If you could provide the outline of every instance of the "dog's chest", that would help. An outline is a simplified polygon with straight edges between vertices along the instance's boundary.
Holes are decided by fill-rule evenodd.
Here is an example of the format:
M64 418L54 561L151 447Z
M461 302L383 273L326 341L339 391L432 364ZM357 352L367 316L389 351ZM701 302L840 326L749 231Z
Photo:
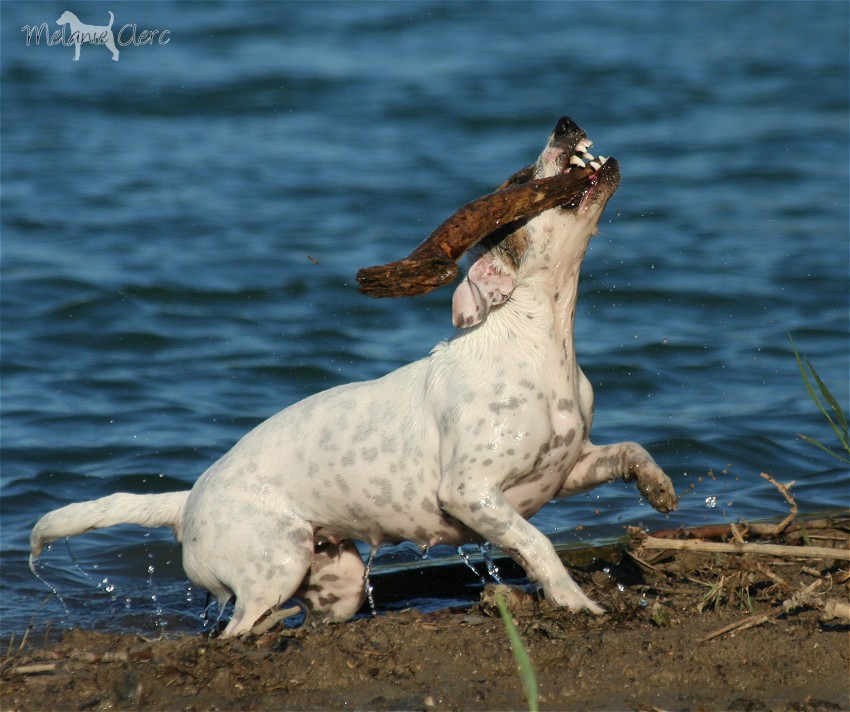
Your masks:
M562 342L552 349L542 371L535 380L536 405L518 416L526 424L537 423L526 431L530 436L524 453L515 458L512 474L505 481L504 490L509 503L525 517L531 516L557 494L577 461L589 436L593 407L592 390L577 365L568 346Z
M557 494L580 455L584 441L581 436L582 429L577 418L572 426L563 433L555 431L554 426L548 438L540 444L530 465L522 468L522 473L506 482L504 490L506 498L513 508L526 518L532 515Z

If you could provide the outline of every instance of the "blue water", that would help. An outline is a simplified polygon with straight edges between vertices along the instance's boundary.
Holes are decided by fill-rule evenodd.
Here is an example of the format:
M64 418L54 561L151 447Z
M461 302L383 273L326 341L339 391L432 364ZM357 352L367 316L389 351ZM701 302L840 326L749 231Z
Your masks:
M788 505L759 472L790 482L804 513L848 506L848 469L797 437L799 432L833 443L834 438L802 387L786 334L790 332L846 409L848 402L848 7L844 2L758 3L75 3L72 9L85 22L103 24L112 9L116 27L169 31L167 45L123 45L118 63L101 47L83 46L78 63L70 46L27 43L20 27L54 22L65 5L3 2L0 6L2 100L2 636L29 624L140 630L198 630L205 594L188 586L168 532L123 527L58 543L44 557L40 571L66 606L27 569L28 531L40 515L54 507L119 491L148 492L185 489L255 423L313 392L348 381L375 377L415 359L451 333L448 288L411 301L373 301L356 293L353 277L357 268L399 258L460 205L490 190L537 155L558 116L569 114L592 135L597 152L618 157L624 176L585 261L577 335L578 355L598 394L594 441L638 440L651 450L683 494L679 513L666 517L654 513L629 485L612 485L544 509L534 521L559 540L579 542L621 533L627 524L664 527L784 515Z

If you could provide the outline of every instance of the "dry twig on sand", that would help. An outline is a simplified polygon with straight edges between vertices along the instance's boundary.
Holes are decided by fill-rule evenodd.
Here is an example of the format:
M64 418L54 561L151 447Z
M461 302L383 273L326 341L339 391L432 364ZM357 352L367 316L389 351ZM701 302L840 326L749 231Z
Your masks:
M702 638L699 642L706 642L730 633L737 632L771 621L782 615L804 607L813 608L821 611L825 619L840 618L850 621L850 604L833 598L823 598L823 594L817 594L824 581L819 579L796 593L784 602L781 607L769 613L751 616L735 622L714 631Z
M796 501L789 491L795 482L793 481L784 485L779 483L766 473L760 473L760 477L767 480L777 488L787 501L790 507L790 512L782 522L772 527L768 526L764 527L760 535L765 536L777 536L783 532L794 519L798 512Z
M662 539L651 536L636 528L630 528L631 534L639 540L639 549L659 549L713 553L733 553L742 554L746 553L771 556L788 557L850 560L850 551L829 547L810 547L804 546L768 544L707 542L700 540L680 540Z

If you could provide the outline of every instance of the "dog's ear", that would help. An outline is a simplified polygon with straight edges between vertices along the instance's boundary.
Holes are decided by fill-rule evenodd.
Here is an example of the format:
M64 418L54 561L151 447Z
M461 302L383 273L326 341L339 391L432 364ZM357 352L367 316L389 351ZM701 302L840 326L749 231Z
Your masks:
M491 253L486 253L473 264L463 281L455 290L452 301L453 325L463 328L474 326L485 319L491 307L505 302L510 296L515 286L514 276L506 269L496 264Z

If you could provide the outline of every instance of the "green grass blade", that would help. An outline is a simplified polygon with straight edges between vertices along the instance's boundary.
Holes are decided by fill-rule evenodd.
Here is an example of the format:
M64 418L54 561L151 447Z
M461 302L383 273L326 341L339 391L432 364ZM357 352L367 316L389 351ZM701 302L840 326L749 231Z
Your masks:
M847 420L839 404L827 387L822 381L814 368L806 357L806 363L824 399L829 405L833 411L844 434L846 435L848 428ZM843 437L839 433L839 438ZM841 439L846 440L846 438Z
M798 433L798 437L811 444L819 448L840 461L850 464L850 459L848 459L819 442L809 437Z
M514 624L502 594L496 594L495 601L508 635L515 660L519 669L526 695L527 702L530 712L538 712L538 692L536 676L524 645Z
M822 406L816 393L812 385L802 359L792 338L789 333L789 339L791 343L794 354L803 382L810 397L818 406L822 411Z
M848 422L844 412L838 402L821 379L807 357L801 356L789 332L789 337L797 364L805 387L811 399L823 415L836 435L844 450L850 455L850 434L848 434ZM850 462L847 458L815 440L806 436L800 435L802 439L816 446L842 462ZM820 397L812 384L812 379L820 392ZM827 404L832 413L827 409Z

